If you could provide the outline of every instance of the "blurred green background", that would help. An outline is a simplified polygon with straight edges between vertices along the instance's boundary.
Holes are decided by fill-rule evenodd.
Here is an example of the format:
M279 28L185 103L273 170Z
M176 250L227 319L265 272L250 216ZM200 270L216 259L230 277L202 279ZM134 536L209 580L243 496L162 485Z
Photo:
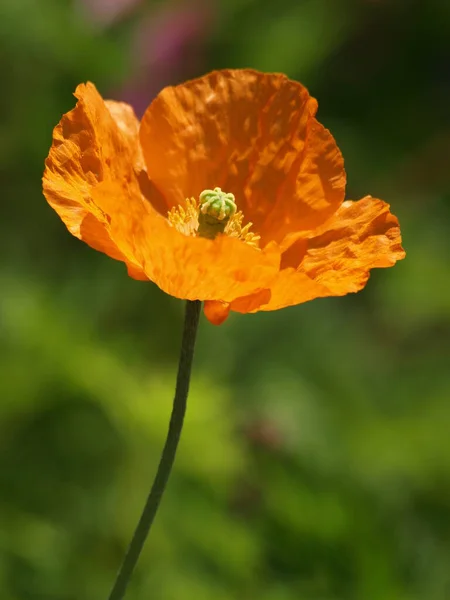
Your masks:
M369 193L389 201L401 222L407 258L392 269L374 271L365 291L342 298L320 300L278 312L232 317L219 328L202 319L187 419L176 466L153 531L127 597L131 600L444 600L450 599L450 3L446 0L236 0L194 2L151 2L126 0L0 0L0 180L2 203L0 234L0 600L105 600L150 486L170 415L184 305L151 285L129 279L123 266L72 238L42 197L40 181L53 127L74 104L73 91L80 81L93 80L104 96L130 101L140 114L161 87L223 67L249 67L283 72L304 83L319 100L319 119L332 130L346 158L349 198L357 199Z

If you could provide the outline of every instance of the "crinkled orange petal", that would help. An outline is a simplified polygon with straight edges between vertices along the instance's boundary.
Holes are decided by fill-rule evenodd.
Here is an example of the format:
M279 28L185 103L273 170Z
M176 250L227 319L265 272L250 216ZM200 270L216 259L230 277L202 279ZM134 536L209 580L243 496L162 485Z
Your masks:
M301 231L313 229L322 223L339 208L345 197L346 178L343 157L331 133L313 117L307 123L305 146L302 155L298 157L297 163L291 170L286 179L280 186L278 192L278 198L271 214L267 215L266 220L260 230L269 234L275 230L277 241L282 242L284 236L296 230Z
M268 287L279 269L280 255L278 248L274 243L261 251L237 239L222 235L213 240L200 237L191 237L183 235L169 225L168 221L155 212L145 217L137 226L133 233L137 256L149 278L168 294L182 299L219 300L225 302L231 302L237 298L251 294L264 287ZM157 235L152 235L152 231L157 231Z
M144 167L137 133L139 125L130 106L122 103L104 102L92 83L78 85L75 95L79 99L76 107L64 116L54 130L52 146L49 153L43 178L43 189L45 197L61 218L71 233L86 242L92 247L126 263L131 277L146 279L141 266L137 263L131 247L127 242L125 232L116 231L116 236L111 235L111 221L115 219L116 208L123 212L148 212L139 189L136 172ZM105 212L95 199L99 189L104 186L112 191L109 212Z
M205 301L203 308L206 318L214 325L220 325L228 318L230 310L230 304L225 302L218 301L212 300Z
M261 306L266 304L270 301L271 295L270 289L266 288L257 291L250 295L238 298L231 302L230 307L232 311L241 313L246 314L244 313L254 312L260 309Z
M135 166L142 167L144 166L142 151L138 140L140 123L136 116L132 107L127 103L110 100L103 100L104 103L114 120L120 131L128 140L129 149L134 156ZM92 86L93 84L88 83L86 87Z
M256 312L264 304L266 304L270 301L271 293L270 289L263 289L244 297L237 298L230 303L226 303L221 301L206 301L204 304L204 311L205 315L212 324L219 325L223 323L227 318L230 311L242 313Z
M322 226L308 235L306 252L303 241L297 243L299 265L295 268L291 266L281 271L271 289L272 297L268 304L262 306L260 310L273 310L307 301L316 297L339 296L359 291L367 282L371 268L389 267L394 265L396 261L404 258L405 253L401 245L401 236L397 218L389 212L389 204L369 196L357 202L349 201L344 202L337 212ZM295 250L290 254L288 262L292 265L295 261ZM286 261L283 255L281 265Z
M117 186L105 182L95 188L92 193L96 205L111 216L109 230L113 239L121 239L121 248L133 257L149 279L156 283L162 290L171 295L182 299L219 300L230 302L238 297L247 295L269 285L279 268L280 255L278 247L273 243L261 251L237 239L222 235L213 240L199 237L186 236L170 226L169 222L153 209L143 210L139 203L129 202L119 203L116 198ZM130 199L131 193L127 185L122 183L122 197Z
M342 157L330 133L314 119L317 103L303 86L279 74L266 74L251 70L225 70L213 72L203 77L178 86L165 88L147 109L141 125L140 138L149 177L166 198L169 205L181 205L186 197L197 197L202 190L219 186L225 191L234 193L239 207L246 219L254 224L252 230L261 235L263 245L270 240L281 241L287 231L305 230L323 223L338 207L344 199L345 177Z
M326 225L320 228L308 240L308 250L300 266L300 270L327 287L333 296L356 292L363 288L369 277L369 269L376 268L390 267L406 256L401 244L401 234L397 218L390 212L388 203L368 196L356 202L346 201Z
M310 278L306 274L290 267L279 272L270 289L271 293L270 301L266 304L261 306L258 310L267 311L280 309L289 306L303 303L314 299L331 295L326 287Z

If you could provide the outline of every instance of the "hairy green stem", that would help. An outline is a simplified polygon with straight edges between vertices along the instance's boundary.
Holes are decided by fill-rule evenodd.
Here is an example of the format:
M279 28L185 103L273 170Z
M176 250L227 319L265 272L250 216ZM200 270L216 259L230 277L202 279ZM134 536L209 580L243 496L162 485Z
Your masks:
M162 496L167 484L173 465L185 415L196 337L201 307L201 301L187 301L183 334L179 362L174 402L167 436L155 478L148 498L108 600L122 600L125 595L127 588L157 512Z

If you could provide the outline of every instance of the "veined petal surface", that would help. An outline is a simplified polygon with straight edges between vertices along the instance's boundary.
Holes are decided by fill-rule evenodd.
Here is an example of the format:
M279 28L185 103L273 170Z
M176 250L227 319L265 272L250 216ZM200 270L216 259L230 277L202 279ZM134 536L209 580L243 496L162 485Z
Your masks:
M262 239L262 246L272 240L280 241L288 231L306 230L321 224L335 211L344 199L345 175L342 156L331 134L315 120L317 103L303 86L279 74L266 74L251 70L225 70L216 72L174 87L165 88L150 105L142 120L140 138L149 176L171 206L183 203L186 197L197 197L202 190L218 187L234 194L239 208Z

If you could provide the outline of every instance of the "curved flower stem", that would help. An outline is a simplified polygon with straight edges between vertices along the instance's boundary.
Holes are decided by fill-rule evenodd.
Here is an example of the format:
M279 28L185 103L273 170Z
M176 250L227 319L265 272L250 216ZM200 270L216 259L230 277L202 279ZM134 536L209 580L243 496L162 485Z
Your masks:
M201 301L187 301L184 326L173 407L167 437L153 484L142 514L139 521L108 600L122 600L124 596L154 519L171 472L184 420L196 337L201 307Z

